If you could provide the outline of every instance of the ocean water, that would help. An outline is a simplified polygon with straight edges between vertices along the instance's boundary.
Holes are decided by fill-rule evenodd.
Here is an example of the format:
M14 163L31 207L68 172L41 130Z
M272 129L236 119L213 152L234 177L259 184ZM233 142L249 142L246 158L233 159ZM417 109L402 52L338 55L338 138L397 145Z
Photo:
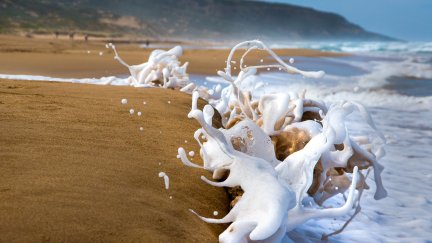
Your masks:
M320 99L328 103L343 100L355 101L365 105L374 119L379 130L383 132L387 140L386 155L380 162L385 168L382 175L384 184L388 192L388 197L379 201L373 200L374 186L373 178L369 175L368 182L371 189L365 192L361 200L362 210L341 234L331 237L329 242L432 242L432 62L432 43L415 44L411 43L340 43L326 43L321 45L317 43L313 45L292 47L311 47L322 50L351 52L352 56L332 58L323 57L317 58L294 57L295 61L293 66L306 70L324 70L327 76L318 80L282 73L277 70L262 72L255 78L248 79L243 85L244 89L262 86L252 94L258 97L265 93L285 91L299 92L306 89L306 96L315 99ZM329 233L340 228L348 217L341 218L313 220L289 233L290 238L298 242L320 242L322 233ZM366 128L359 125L359 118L354 115L350 120L350 130L365 133L369 132ZM210 86L222 80L217 77L208 77L204 80L198 75L197 80ZM337 204L342 204L344 200L340 197L333 200ZM283 57L287 60L291 57Z
M261 71L257 77L248 79L242 85L244 89L260 88L254 91L254 96L272 92L289 91L300 92L307 89L306 96L315 99L320 99L328 103L343 100L355 101L364 104L372 115L379 130L383 132L387 140L385 157L379 161L385 168L382 174L384 185L388 192L388 197L379 201L373 200L374 188L373 178L369 175L368 182L371 189L365 192L361 200L362 210L342 233L330 238L330 242L432 242L432 57L432 43L390 43L328 42L326 43L296 43L288 45L275 45L271 47L296 47L347 52L353 54L346 57L322 57L314 58L296 57L293 66L306 70L323 70L327 74L321 79L310 79L284 73L277 70ZM338 229L349 216L341 218L313 220L289 233L290 238L298 242L319 242L322 234ZM129 85L126 78L109 77L98 79L63 79L22 75L0 75L0 78L7 78L102 84ZM201 85L210 87L217 84L228 85L219 77L190 74L191 80ZM359 118L354 115L350 117L350 131L362 133L372 132L358 122ZM334 204L343 204L343 197L332 199ZM286 60L292 57L282 57Z

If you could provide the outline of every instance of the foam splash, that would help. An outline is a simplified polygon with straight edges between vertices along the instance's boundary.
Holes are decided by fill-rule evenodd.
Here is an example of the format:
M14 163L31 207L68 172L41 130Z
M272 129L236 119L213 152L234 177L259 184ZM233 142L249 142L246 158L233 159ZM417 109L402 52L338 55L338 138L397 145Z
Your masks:
M168 88L182 88L190 83L187 71L188 62L187 62L180 66L180 61L177 59L182 55L183 51L182 46L176 46L168 51L160 50L156 50L152 51L147 62L136 65L128 65L119 55L114 44L108 43L105 48L111 48L115 54L114 59L129 69L131 75L129 79L128 78L130 85L136 86L147 85Z
M379 157L384 155L383 145L385 142L383 136L378 132L368 112L359 103L343 101L328 105L321 101L306 98L305 93L285 92L266 94L254 99L251 91L244 91L239 88L243 80L256 74L257 69L266 68L277 68L293 74L298 74L317 79L324 75L324 71L314 72L300 70L285 63L261 41L247 41L234 46L227 59L225 70L217 73L225 80L229 82L229 86L220 91L218 98L209 98L210 95L196 88L192 90L192 108L188 116L197 120L202 127L195 132L194 137L200 146L200 155L203 161L202 167L189 161L183 148L179 148L178 157L187 166L205 169L213 172L213 181L202 176L202 180L214 186L223 187L240 187L243 193L235 198L232 203L233 208L224 218L216 219L203 217L190 210L207 223L232 223L219 237L220 242L237 242L251 240L264 240L277 242L287 237L286 233L311 219L327 217L338 217L360 209L359 200L363 190L368 188L363 171L373 167L376 186L375 199L380 199L388 195L381 182L382 167L378 162ZM346 124L346 118L353 113L359 113L365 122L374 132L374 136L352 136ZM274 65L244 66L244 58L255 49L266 50L278 63ZM232 56L240 47L248 47L240 60L240 72L236 78L231 75ZM321 208L322 203L333 196L342 194L347 199L342 207ZM207 105L201 110L197 108L197 101L199 97L207 99L211 105ZM220 120L221 128L217 129L212 125L215 119ZM309 197L313 197L314 205L302 204Z
M159 175L159 177L164 179L165 189L168 190L169 188L169 178L166 174L165 172L159 172L158 177Z

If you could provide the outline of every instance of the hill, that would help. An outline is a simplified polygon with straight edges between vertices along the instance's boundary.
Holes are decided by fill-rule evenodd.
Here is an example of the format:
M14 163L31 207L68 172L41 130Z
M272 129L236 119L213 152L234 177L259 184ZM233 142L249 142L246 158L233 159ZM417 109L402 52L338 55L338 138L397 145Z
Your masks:
M0 32L5 33L17 32L50 33L54 31L67 32L85 32L93 35L114 36L134 36L161 39L177 39L210 40L221 41L250 38L254 38L278 40L311 40L315 39L326 40L342 39L349 40L389 40L389 37L369 32L359 26L349 22L343 17L337 14L322 12L313 9L291 5L243 0L166 0L162 1L144 0L125 0L121 1L113 0L47 0L39 1L17 0L4 0L0 5L1 12L0 19Z

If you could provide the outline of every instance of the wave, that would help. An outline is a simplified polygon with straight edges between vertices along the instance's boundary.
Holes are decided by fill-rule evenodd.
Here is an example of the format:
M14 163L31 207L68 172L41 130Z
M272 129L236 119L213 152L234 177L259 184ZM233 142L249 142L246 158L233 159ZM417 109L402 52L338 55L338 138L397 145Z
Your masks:
M270 47L275 48L303 48L320 50L325 51L343 52L354 53L378 53L382 54L387 53L432 53L432 42L340 42L336 41L334 42L296 42L288 44L275 44Z

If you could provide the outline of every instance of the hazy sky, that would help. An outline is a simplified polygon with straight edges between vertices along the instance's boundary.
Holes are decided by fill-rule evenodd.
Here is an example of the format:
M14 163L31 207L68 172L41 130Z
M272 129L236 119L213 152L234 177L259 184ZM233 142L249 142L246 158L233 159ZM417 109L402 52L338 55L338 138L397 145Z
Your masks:
M409 40L432 41L432 0L263 0L270 2L279 2L305 6L314 8L319 10L341 14L351 22L358 24L367 30L374 32L380 33L404 40Z

